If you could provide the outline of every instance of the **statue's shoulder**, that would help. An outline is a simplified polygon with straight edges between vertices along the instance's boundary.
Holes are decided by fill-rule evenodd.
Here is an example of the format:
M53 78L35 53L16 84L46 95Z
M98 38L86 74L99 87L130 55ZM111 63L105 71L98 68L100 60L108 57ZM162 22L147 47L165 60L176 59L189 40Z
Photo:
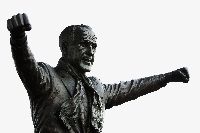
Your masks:
M46 63L42 62L38 62L38 64L46 73L51 74L49 75L55 74L55 68Z
M38 65L44 69L46 70L51 69L52 69L54 68L49 65L49 64L42 62L38 62Z
M98 77L91 76L89 77L88 77L92 82L101 83L100 79L96 78Z
M38 62L39 67L42 68L44 73L42 74L46 75L44 74L48 75L49 79L53 82L51 83L60 82L60 78L59 73L56 67L52 67L52 66L46 63L42 62Z
M89 76L91 77L88 77L91 83L93 89L102 97L103 97L104 93L103 85L100 80L100 79L97 78L93 76Z

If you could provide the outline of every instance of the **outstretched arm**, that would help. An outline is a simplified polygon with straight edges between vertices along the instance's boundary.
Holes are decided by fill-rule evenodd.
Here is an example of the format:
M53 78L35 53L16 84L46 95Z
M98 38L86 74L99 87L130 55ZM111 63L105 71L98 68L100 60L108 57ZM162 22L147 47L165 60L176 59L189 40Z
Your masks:
M48 83L49 81L48 76L48 72L49 71L45 70L45 65L41 63L42 64L38 64L35 60L34 57L27 44L27 37L25 33L25 31L29 31L31 30L31 26L29 22L28 18L26 14L18 14L13 16L12 17L12 18L7 20L7 27L10 32L10 37L11 35L10 41L13 58L14 59L17 71L28 92L41 91L40 88L41 90L40 86L43 86L43 89L45 89L44 84Z
M105 101L106 109L108 109L114 106L116 106L128 101L133 100L141 96L157 90L161 88L162 87L166 86L167 83L172 82L180 82L187 83L189 80L189 76L188 72L186 68L182 68L165 74L156 75L149 77L123 82L118 83L120 84L104 84L105 97Z

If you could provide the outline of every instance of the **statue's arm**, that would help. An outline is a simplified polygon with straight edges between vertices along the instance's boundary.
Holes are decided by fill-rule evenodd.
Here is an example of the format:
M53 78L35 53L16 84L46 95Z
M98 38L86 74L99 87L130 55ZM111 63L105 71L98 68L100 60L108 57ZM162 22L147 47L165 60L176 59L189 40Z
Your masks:
M17 71L21 79L27 90L32 92L35 91L39 91L36 89L40 89L40 85L41 87L42 85L44 90L44 84L49 82L47 71L46 69L45 71L45 65L41 63L39 65L35 60L33 55L27 44L27 37L25 33L25 31L27 31L31 30L31 26L29 22L28 18L26 14L19 14L12 16L12 18L7 20L7 27L10 32L10 42L11 46L12 54L15 64Z
M156 75L148 77L124 82L120 82L119 84L104 84L105 97L105 101L106 109L108 109L114 106L116 106L128 101L133 100L143 95L150 93L159 89L162 87L166 86L167 83L172 82L182 82L187 83L189 80L189 76L188 72L186 68L182 68L165 74Z

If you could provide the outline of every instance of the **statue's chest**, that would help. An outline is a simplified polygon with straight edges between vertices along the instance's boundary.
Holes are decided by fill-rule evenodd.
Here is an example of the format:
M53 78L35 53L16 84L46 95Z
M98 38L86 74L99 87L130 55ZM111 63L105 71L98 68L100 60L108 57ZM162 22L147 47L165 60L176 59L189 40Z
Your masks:
M75 91L73 96L72 96L61 105L61 108L59 116L60 118L67 127L69 126L75 130L84 130L88 127L89 123L89 118L91 114L89 110L91 106L91 99L87 94L85 89L81 82L78 82L75 87ZM79 127L78 128L78 129L75 128ZM70 125L69 123L70 121Z

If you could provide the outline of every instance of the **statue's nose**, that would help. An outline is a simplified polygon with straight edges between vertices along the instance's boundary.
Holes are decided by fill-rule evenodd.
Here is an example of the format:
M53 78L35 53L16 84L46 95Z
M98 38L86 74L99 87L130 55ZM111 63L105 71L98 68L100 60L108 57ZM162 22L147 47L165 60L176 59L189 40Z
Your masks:
M94 55L95 51L95 50L91 45L87 47L87 54L90 55Z

